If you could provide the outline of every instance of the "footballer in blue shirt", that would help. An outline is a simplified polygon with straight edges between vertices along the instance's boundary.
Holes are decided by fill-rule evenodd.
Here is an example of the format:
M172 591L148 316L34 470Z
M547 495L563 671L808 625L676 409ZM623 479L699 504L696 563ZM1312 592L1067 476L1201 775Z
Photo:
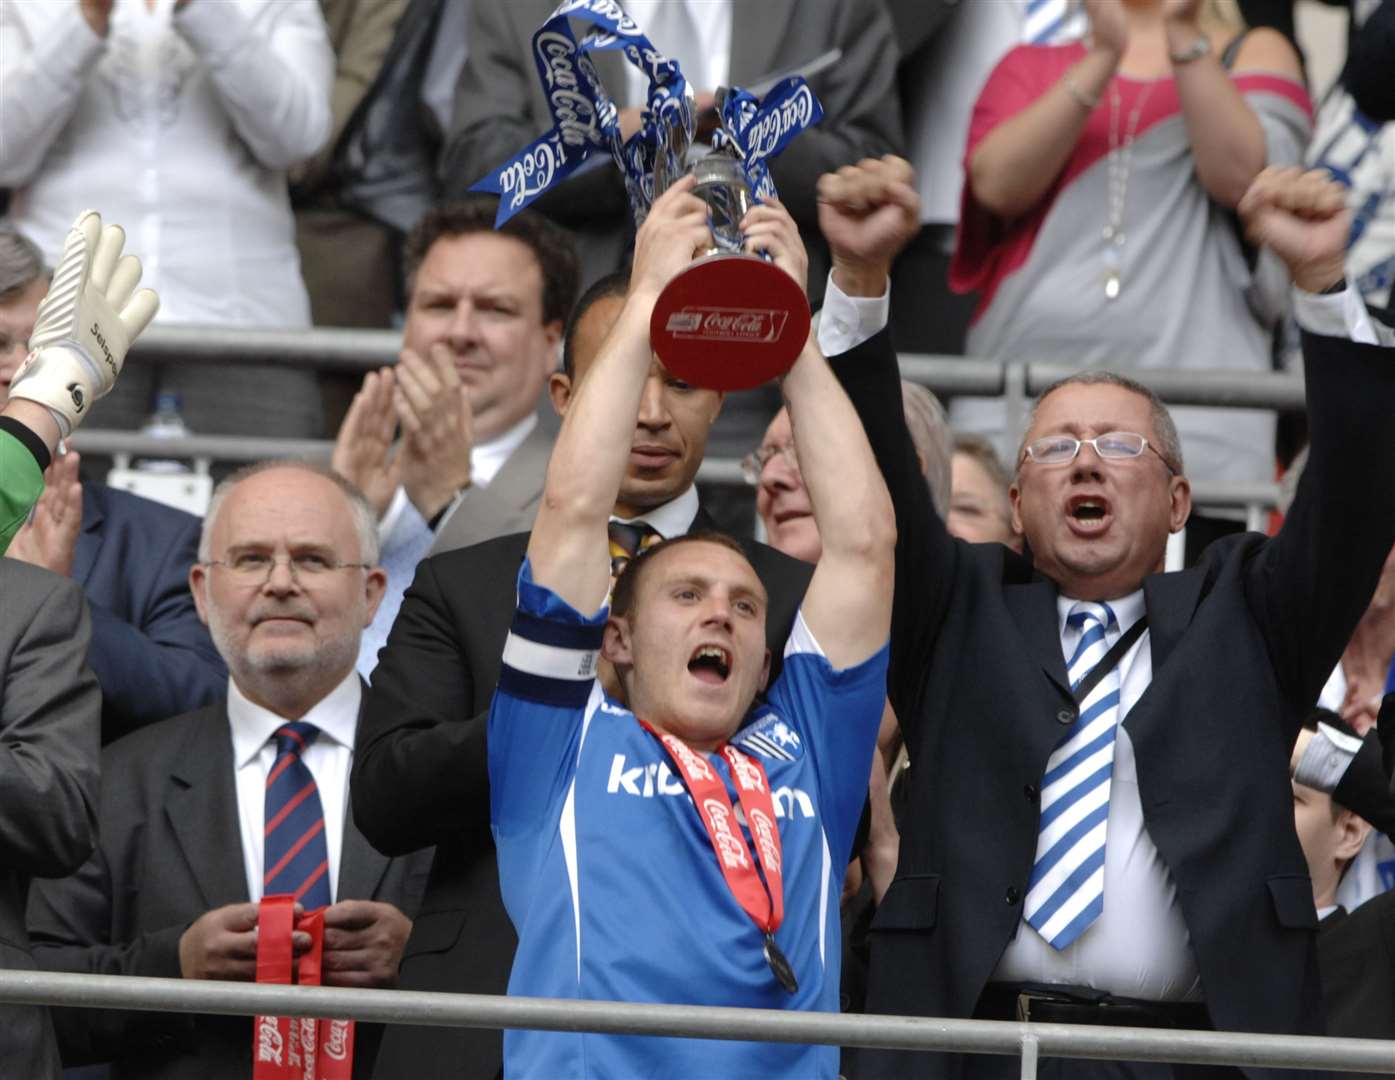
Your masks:
M662 287L709 243L706 210L688 177L657 200L638 234L630 291L615 327L568 405L519 581L518 603L488 730L492 812L505 903L520 938L509 992L536 996L837 1011L840 961L839 892L863 801L884 700L895 532L891 503L857 416L811 337L782 385L823 550L788 640L781 676L767 687L766 590L739 545L721 534L699 533L663 541L628 563L612 587L607 521L631 455L631 443L651 367L650 319ZM511 1077L836 1077L837 1047L523 1031L505 1036L505 1073ZM742 224L747 239L803 284L807 261L795 224L773 203L756 207Z

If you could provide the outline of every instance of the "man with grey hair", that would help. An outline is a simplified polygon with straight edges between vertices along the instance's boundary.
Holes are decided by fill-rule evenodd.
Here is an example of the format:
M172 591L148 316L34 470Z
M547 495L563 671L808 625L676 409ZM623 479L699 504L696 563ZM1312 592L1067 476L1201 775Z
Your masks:
M82 587L93 617L89 661L102 692L102 736L106 743L137 728L210 703L221 695L227 672L196 612L186 579L194 558L200 520L191 515L100 483L80 483L78 453L57 454L45 472L46 485L27 524L17 531L5 555L72 579ZM24 358L39 304L48 289L50 275L36 246L18 231L0 227L0 408L7 403L10 382Z
M1314 465L1277 537L1248 534L1213 543L1195 568L1163 574L1166 540L1186 523L1191 495L1175 440L1152 395L1113 376L1074 377L1039 399L1010 490L1014 528L1024 536L1029 556L951 538L927 504L909 437L895 414L896 362L889 343L833 365L863 419L897 509L898 544L889 691L912 760L898 869L870 928L869 1012L950 1017L1307 1034L1322 1031L1313 894L1294 829L1288 761L1299 727L1363 610L1395 536L1395 473L1352 464L1392 459L1395 335L1374 325L1342 273L1349 222L1341 189L1324 173L1266 169L1238 204L1247 235L1289 266L1303 338ZM834 282L851 297L885 297L892 253L918 228L908 168L885 160L823 178L818 194L835 260ZM1006 1077L1015 1065L971 1056L915 1058L876 1053L859 1076ZM1043 1078L1236 1076L1238 1072L1056 1059L1042 1061ZM1249 1080L1280 1075L1251 1066Z
M255 977L258 902L263 895L292 894L306 910L325 908L324 982L333 986L392 987L433 851L388 860L369 846L348 815L349 780L364 687L354 669L361 631L372 619L384 589L374 514L359 490L329 470L299 462L270 462L243 469L221 484L213 497L189 581L198 609L230 671L225 701L144 729L109 746L104 755L98 852L71 878L42 882L31 894L29 921L39 965L50 970L251 981ZM247 1075L251 1041L249 1019L69 1011L54 1020L65 1065L111 1062L114 1076L212 1079ZM376 1051L378 1032L359 1027L356 1063L365 1073Z

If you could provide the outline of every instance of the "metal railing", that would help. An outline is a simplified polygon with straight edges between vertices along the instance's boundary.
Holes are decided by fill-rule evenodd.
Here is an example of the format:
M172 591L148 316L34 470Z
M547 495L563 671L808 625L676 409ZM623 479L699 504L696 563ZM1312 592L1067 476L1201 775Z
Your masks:
M363 372L394 363L402 340L398 331L328 328L293 330L242 329L219 326L161 326L146 331L132 349L131 358L144 363L200 361L224 364L290 363L311 369ZM898 357L903 376L940 394L1003 397L1009 422L1008 441L1015 444L1021 436L1020 421L1030 400L1054 382L1076 370L1066 365L1015 359L1009 361L903 353ZM1170 404L1263 409L1302 409L1306 398L1300 374L1165 369L1129 372ZM86 453L243 462L290 456L328 460L333 443L326 441L224 436L194 436L178 441L156 440L130 432L91 429L78 432L72 443ZM1193 485L1193 499L1199 506L1246 507L1252 527L1257 527L1263 512L1276 504L1277 486L1269 483ZM707 458L698 475L701 484L742 486L740 462L732 458Z
M1035 1080L1039 1057L1063 1057L1395 1074L1395 1042L1374 1040L886 1016L376 990L281 986L125 976L1 971L0 1003L233 1015L317 1016L409 1025L500 1028L680 1037L1021 1056L1023 1080Z

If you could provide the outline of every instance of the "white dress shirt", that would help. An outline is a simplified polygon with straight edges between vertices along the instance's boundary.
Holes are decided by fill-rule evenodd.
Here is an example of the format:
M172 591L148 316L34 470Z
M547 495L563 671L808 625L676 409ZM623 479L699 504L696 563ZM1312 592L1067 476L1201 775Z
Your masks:
M1122 996L1154 1001L1201 1001L1201 985L1188 933L1177 902L1175 882L1145 828L1134 753L1126 724L1127 716L1151 683L1152 669L1149 631L1145 630L1120 661L1120 724L1116 736L1105 847L1103 913L1074 943L1059 951L1023 921L993 975L994 982L1042 983L1094 988ZM1141 588L1125 597L1108 601L1123 633L1144 614L1144 596ZM1067 628L1067 618L1076 600L1058 595L1058 626L1064 657L1068 659L1080 634Z
M0 0L0 187L13 188L12 222L56 262L72 220L89 205L126 230L127 248L143 261L142 283L160 292L159 321L304 328L310 324L309 302L300 272L285 170L318 150L330 132L330 95L336 64L316 0L198 0L175 12L172 0L120 0L113 8L107 37L99 37L81 16L77 0Z
M354 742L363 689L357 673L353 672L299 720L316 726L321 733L301 756L315 780L323 813L331 903L336 897ZM230 678L227 709L231 727L239 821L249 900L257 903L263 895L265 800L266 779L276 760L275 731L289 721L248 700Z
M610 520L630 524L641 522L648 524L664 539L685 535L691 528L699 508L699 499L695 485L691 486L679 496L668 502L632 518L626 519L611 515Z

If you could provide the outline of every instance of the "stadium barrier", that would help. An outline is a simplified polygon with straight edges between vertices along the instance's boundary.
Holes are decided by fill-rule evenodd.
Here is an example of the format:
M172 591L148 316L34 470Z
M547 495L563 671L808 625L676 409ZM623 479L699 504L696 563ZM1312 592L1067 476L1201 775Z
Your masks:
M394 362L402 341L398 331L327 328L279 330L163 325L147 330L132 349L131 360L146 363L192 361L238 364L288 363L315 370L365 372ZM1004 397L1009 418L1024 418L1029 401L1052 383L1076 370L1066 365L1015 360L1008 361L902 353L899 360L903 376L945 396L965 394ZM197 435L179 440L155 439L132 432L88 429L76 433L72 444L83 453L189 459L206 465L211 461L242 462L289 456L328 460L333 444L328 441ZM1300 410L1306 397L1300 374L1169 369L1129 372L1171 405ZM1244 507L1250 528L1262 528L1264 513L1276 504L1278 486L1270 483L1193 485L1193 502L1206 507ZM743 486L740 464L735 458L708 458L697 475L700 483L720 486ZM1021 427L1008 433L1013 444L1020 440Z
M524 1029L795 1043L1020 1056L1022 1080L1035 1080L1041 1056L1361 1072L1395 1075L1395 1041L924 1018L397 991L288 986L106 975L0 971L0 1003L233 1015L316 1016L413 1025Z

